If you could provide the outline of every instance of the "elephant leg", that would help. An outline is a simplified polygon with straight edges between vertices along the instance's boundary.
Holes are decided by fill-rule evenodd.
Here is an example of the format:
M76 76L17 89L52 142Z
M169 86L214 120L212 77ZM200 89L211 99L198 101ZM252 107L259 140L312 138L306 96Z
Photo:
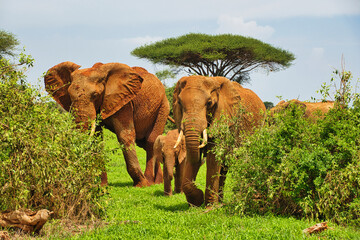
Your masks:
M106 173L105 169L101 174L101 186L105 186L108 185L107 171Z
M155 162L155 184L159 184L163 183L163 172L161 168L160 162L156 161Z
M224 193L224 188L226 177L227 171L228 173L228 168L223 166L222 166L220 171L219 188L219 201L221 202L223 201Z
M133 117L133 110L131 105L127 104L119 111L112 116L107 122L111 121L111 123L116 134L119 142L123 145L123 153L126 163L127 170L134 183L134 186L139 187L149 186L149 183L142 172L136 153L135 142L136 137L134 125L132 115Z
M103 166L102 172L100 176L101 180L101 186L105 186L108 185L108 181L106 169L106 166ZM103 131L102 129L104 125L103 124L102 122L100 125L96 126L95 133L96 136L100 136L103 141Z
M175 192L177 193L181 193L183 191L182 188L183 177L185 166L185 161L184 161L181 163L176 165L175 170L176 168L175 179Z
M218 202L219 196L219 186L220 176L221 164L216 161L214 153L208 152L207 157L206 163L207 165L206 187L205 196L205 205L211 205L217 202Z
M146 178L150 184L159 184L163 183L163 172L159 161L155 160L154 155L153 147L155 139L153 142L152 140L153 136L150 136L151 139L147 141L146 147L145 149L147 153L146 166L145 173L144 173ZM156 139L157 135L155 138Z
M163 101L159 109L158 114L155 120L154 126L152 130L149 134L147 138L146 148L147 156L147 160L145 172L145 175L149 182L151 179L155 184L159 184L163 182L163 173L159 162L154 160L153 146L155 141L157 137L163 133L164 129L170 109L168 101L166 97L164 97Z

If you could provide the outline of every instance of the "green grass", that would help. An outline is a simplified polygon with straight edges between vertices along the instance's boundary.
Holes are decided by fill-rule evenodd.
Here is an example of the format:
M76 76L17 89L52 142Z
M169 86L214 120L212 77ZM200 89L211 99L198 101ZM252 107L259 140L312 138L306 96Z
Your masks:
M109 224L74 237L71 239L320 239L360 239L360 232L354 229L341 227L332 223L328 224L332 229L310 237L303 234L302 230L315 224L306 220L299 220L292 218L269 216L244 217L228 214L225 207L208 212L203 208L189 208L183 193L168 197L163 196L163 185L157 185L145 188L132 188L132 181L127 173L121 150L114 150L110 158L108 169L109 182L105 222ZM118 149L118 144L113 134L105 132L106 146L110 149ZM204 190L206 166L202 166L197 181ZM138 148L138 157L143 167L145 166L145 152Z

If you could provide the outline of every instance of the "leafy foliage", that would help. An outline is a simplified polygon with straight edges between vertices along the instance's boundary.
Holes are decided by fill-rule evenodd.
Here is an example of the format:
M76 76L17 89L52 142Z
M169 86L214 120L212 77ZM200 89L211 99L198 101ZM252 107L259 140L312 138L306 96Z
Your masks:
M168 99L170 106L170 111L169 116L173 118L173 104L172 106L173 100L173 95L175 88L176 84L175 84L171 87L166 87L165 91L167 99ZM176 124L169 121L168 120L165 126L165 130L163 131L167 132L171 130L176 128Z
M353 107L337 103L336 108L332 109L325 118L314 121L304 118L304 110L295 105L290 106L286 111L278 113L271 117L262 128L257 130L253 135L248 136L240 129L241 124L239 116L231 120L236 123L230 131L226 124L227 119L221 120L213 133L217 138L215 150L216 156L229 166L229 172L233 182L232 188L233 194L233 210L242 214L257 213L272 213L317 219L325 219L334 221L338 223L360 226L360 132L360 105L358 96L354 94ZM335 99L343 99L339 96Z
M257 68L261 68L270 71L277 71L281 69L289 67L295 58L293 54L287 51L277 48L253 38L230 34L216 35L196 34L192 33L175 38L166 39L152 44L139 47L133 50L132 54L140 58L145 58L156 64L157 63L179 67L184 67L189 73L208 76L223 76L240 83L249 79L248 72Z
M30 56L22 54L19 59L19 64L12 64L4 58L0 59L0 140L0 210L12 210L22 208L30 208L35 209L46 208L55 212L56 216L75 218L83 218L100 214L102 210L99 200L103 192L99 185L99 175L105 164L104 159L103 146L100 139L90 138L88 134L76 130L76 126L71 115L67 113L61 113L47 97L42 97L39 90L24 83L25 76L23 71L27 68L19 69L19 65L24 64L29 67L34 62Z
M264 104L266 108L266 109L270 109L274 107L274 104L272 102L266 101L265 100Z
M180 72L176 69L172 68L173 69L165 69L161 71L156 72L155 74L160 81L162 82L165 87L167 87L166 83L165 82L166 79L175 79L176 75Z
M15 55L14 51L16 50L16 46L20 45L19 44L19 42L15 36L11 33L7 32L3 30L0 30L0 59L4 58L6 56L13 56Z

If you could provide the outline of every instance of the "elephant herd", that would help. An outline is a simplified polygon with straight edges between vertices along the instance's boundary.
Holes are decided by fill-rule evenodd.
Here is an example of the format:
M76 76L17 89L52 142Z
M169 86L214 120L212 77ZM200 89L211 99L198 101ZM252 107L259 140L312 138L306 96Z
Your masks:
M64 109L72 113L79 127L85 129L91 128L91 134L98 133L105 127L116 134L119 143L123 145L123 153L128 173L136 187L143 187L164 182L164 195L172 195L171 180L175 178L175 193L184 192L188 203L193 206L201 206L205 201L205 206L209 206L220 201L223 195L222 190L224 186L227 169L217 160L211 150L214 146L207 137L207 129L222 115L234 116L237 105L241 104L245 112L243 120L250 124L244 124L245 131L250 131L263 123L266 111L264 103L254 92L224 77L216 77L194 76L182 77L176 84L173 97L173 107L174 117L177 129L169 131L166 135L162 135L170 110L170 106L165 94L165 89L159 78L140 67L131 67L120 63L94 64L91 68L81 69L79 65L71 62L63 62L49 69L44 78L46 90ZM305 117L314 117L312 112L319 110L325 114L333 106L333 102L323 103L304 103L297 100L291 100L305 108ZM203 155L206 155L206 184L205 195L201 189L197 188L194 182L200 167L203 163ZM135 144L146 151L146 167L143 174L138 160L135 148ZM269 112L274 113L286 108L290 102L281 102ZM107 177L105 169L101 176L101 185L107 185ZM96 126L96 116L101 115L101 122ZM163 163L163 171L160 164Z

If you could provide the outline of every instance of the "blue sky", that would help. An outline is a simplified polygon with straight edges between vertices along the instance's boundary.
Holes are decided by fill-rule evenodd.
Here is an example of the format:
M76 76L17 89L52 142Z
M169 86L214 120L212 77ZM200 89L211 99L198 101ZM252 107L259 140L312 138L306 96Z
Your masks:
M334 68L341 69L341 57L344 56L346 69L353 72L355 81L360 77L360 0L208 0L188 0L176 1L154 0L127 1L109 0L98 1L94 0L10 0L0 0L0 28L14 33L26 48L26 52L35 58L35 66L28 71L28 81L34 84L47 69L63 61L73 61L84 68L92 66L96 62L119 62L134 66L141 66L153 73L164 68L161 66L155 66L149 62L129 55L133 49L144 44L171 37L176 37L190 32L197 33L216 34L229 33L250 36L295 53L296 59L291 67L283 71L267 73L260 71L251 74L251 82L245 86L255 91L263 101L279 102L278 96L287 99L297 98L301 100L308 100L312 97L321 97L316 92L323 82L329 82ZM177 80L167 81L167 85L171 85Z

